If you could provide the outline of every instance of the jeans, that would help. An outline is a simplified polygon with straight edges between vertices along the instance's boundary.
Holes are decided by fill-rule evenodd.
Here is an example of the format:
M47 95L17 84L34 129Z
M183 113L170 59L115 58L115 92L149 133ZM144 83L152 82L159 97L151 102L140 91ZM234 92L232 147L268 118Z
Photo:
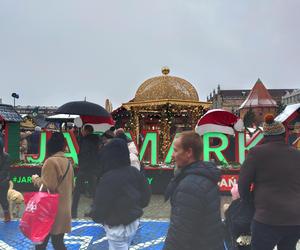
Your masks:
M111 227L107 225L103 225L106 232L106 235L108 239L109 246L109 250L128 250L131 244L133 238L138 228L139 224L139 219L127 225L126 226L122 225Z
M48 244L49 239L51 236L51 241L53 246L55 250L65 250L67 249L65 245L63 240L64 238L64 234L52 235L49 234L45 239L43 243L40 245L36 245L35 248L37 250L45 250Z
M72 208L72 218L77 218L77 214L78 206L80 198L81 192L82 194L85 190L85 183L87 180L88 184L89 192L91 196L94 196L96 187L96 180L95 176L91 174L87 174L80 172L79 172L77 177L76 179L74 191L73 195Z
M253 220L251 227L252 235L252 243L251 241L252 250L273 250L276 245L278 250L296 250L297 243L300 238L300 226L279 226L267 225Z

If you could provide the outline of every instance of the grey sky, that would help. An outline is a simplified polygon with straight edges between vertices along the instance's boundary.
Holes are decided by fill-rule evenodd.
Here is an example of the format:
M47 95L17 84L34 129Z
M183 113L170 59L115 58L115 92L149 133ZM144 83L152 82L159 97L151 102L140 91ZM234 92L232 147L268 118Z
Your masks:
M1 90L0 95L5 103L12 103L11 92L19 92L20 98L17 103L23 105L60 105L71 100L81 100L86 96L88 100L103 105L106 98L112 100L114 108L133 98L138 87L147 78L161 74L160 70L165 64L171 68L171 74L184 78L195 86L202 101L220 83L222 89L251 88L259 76L268 88L300 88L300 0L169 0L112 0L108 1L96 0L0 0L0 78Z

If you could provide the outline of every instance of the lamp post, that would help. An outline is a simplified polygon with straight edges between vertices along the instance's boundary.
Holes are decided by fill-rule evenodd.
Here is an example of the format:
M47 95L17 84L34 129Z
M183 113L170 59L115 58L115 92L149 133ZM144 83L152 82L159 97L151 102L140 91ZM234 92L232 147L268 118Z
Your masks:
M12 95L11 95L14 99L14 108L15 106L15 99L19 99L19 95L16 93L12 93Z

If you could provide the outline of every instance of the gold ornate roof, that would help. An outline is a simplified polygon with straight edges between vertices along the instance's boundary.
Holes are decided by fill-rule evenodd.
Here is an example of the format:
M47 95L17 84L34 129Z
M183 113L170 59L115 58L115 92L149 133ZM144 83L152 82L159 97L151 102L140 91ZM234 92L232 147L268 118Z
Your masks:
M173 76L168 75L170 71L166 66L162 70L163 75L161 76L151 78L142 83L138 89L135 95L133 102L153 101L162 100L185 100L194 101L198 102L199 100L198 94L196 90L192 84L185 80L181 78Z

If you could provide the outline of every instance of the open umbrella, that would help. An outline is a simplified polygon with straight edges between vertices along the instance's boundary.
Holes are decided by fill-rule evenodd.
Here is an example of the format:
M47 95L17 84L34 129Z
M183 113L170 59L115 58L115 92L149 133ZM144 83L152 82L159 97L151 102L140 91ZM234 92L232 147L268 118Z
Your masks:
M219 132L227 134L234 135L235 130L239 131L243 131L244 127L243 122L239 117L228 111L220 109L214 109L209 111L206 114L200 118L196 126L195 131L201 135L208 132Z
M94 127L94 131L99 131L104 132L115 124L110 113L105 109L101 106L97 104L85 101L76 101L72 102L69 102L59 107L55 113L60 114L67 114L80 115L80 117L76 117L74 120L75 126L80 127L84 124L89 124L93 126Z
M71 114L78 115L95 116L106 117L110 117L110 113L101 106L97 104L85 101L72 101L74 102L69 102L61 106L57 109L55 113L60 114Z

